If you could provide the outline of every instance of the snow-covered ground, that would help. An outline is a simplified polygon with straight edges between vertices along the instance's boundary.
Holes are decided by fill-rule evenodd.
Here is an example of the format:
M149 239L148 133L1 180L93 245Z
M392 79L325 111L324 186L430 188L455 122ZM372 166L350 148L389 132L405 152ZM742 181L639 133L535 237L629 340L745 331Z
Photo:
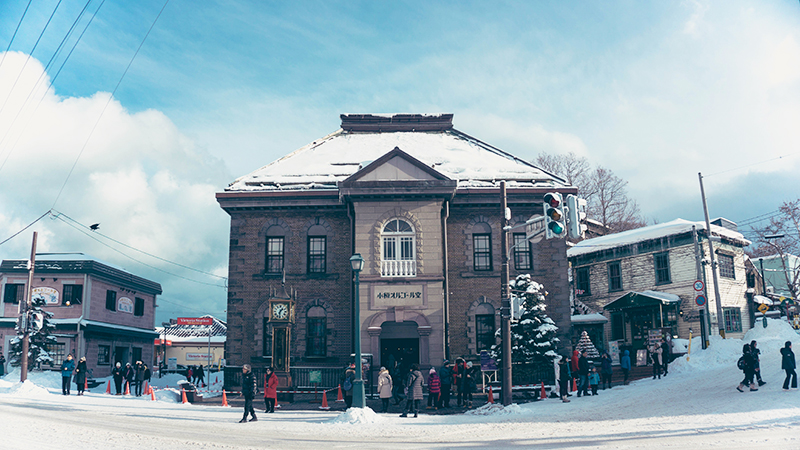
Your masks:
M280 411L274 414L258 414L259 422L239 424L242 409L180 404L175 393L160 389L155 403L147 397L107 396L103 384L84 396L61 396L58 374L33 374L25 384L15 383L19 376L15 372L0 381L0 448L9 449L185 449L359 447L366 448L498 448L521 447L554 448L681 448L800 449L800 391L783 392L779 350L788 339L800 351L800 338L786 323L773 320L766 329L759 326L747 333L744 343L756 338L761 349L763 378L769 383L756 392L739 393L735 389L743 374L735 368L744 341L714 339L709 350L700 350L699 340L693 341L691 357L672 363L669 376L656 380L647 379L601 392L597 397L573 398L569 404L553 399L508 407L489 405L462 415L420 415L418 419L376 414L370 410L351 409L344 413L316 411ZM155 380L156 386L176 386L178 377Z

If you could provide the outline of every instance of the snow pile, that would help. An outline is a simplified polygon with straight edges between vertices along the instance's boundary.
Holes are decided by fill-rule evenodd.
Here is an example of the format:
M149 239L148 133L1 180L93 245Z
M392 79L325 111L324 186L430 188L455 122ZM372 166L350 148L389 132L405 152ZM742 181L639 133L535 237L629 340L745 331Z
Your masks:
M488 416L517 415L523 414L523 410L518 404L512 404L507 406L497 403L490 403L492 404L487 404L479 408L473 410L469 410L464 413L465 415Z
M36 384L29 379L24 382L11 383L4 380L0 386L0 393L8 394L21 397L30 398L50 396L50 392L46 389Z
M369 407L363 408L350 408L336 417L328 421L328 423L341 424L367 424L383 422L385 419L376 413Z

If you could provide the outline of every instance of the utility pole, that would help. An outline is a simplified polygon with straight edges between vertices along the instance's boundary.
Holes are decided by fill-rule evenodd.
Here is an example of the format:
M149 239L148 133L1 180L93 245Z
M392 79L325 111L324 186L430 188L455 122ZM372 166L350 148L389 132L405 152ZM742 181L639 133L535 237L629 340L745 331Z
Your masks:
M692 225L692 234L694 246L696 265L696 279L705 282L705 279L703 275L701 259L701 253L697 233L696 226ZM706 313L705 315L706 308L701 307L699 310L699 314L701 330L702 349L707 349ZM702 294L707 296L705 286Z
M717 260L713 248L713 244L712 233L710 225L706 197L704 191L702 174L698 173L700 185L707 233L714 285L719 334L725 339L724 315L722 309L718 278L717 269Z
M28 360L30 333L30 322L29 311L32 307L32 286L35 262L36 249L38 233L34 231L33 236L32 247L28 270L28 281L24 300L20 305L21 320L20 321L23 328L22 351L21 359L20 382L24 382L27 378L28 366Z
M508 241L507 236L508 232L506 229L510 218L508 213L505 181L500 182L502 216L501 228L501 312L502 354L503 367L501 384L502 400L503 405L510 405L512 402L512 366L511 343L511 306L509 292Z

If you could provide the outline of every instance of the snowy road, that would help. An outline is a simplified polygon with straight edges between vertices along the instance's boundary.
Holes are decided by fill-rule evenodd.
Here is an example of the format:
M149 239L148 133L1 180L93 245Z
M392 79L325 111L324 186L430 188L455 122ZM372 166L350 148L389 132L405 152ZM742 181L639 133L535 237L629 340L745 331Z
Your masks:
M777 324L773 328L752 330L746 339L759 339L766 385L757 392L738 393L734 388L742 376L734 367L743 342L736 340L716 341L708 351L694 353L689 362L683 361L672 364L670 375L660 380L644 380L602 392L597 397L577 398L566 404L552 400L511 407L485 415L421 416L417 419L352 411L344 414L316 411L280 411L272 415L259 414L259 422L239 424L241 409L187 405L165 400L152 402L145 398L118 397L95 393L83 397L55 395L41 387L13 384L8 380L0 381L0 433L3 449L171 449L285 448L308 449L352 447L371 448L577 448L584 449L609 448L632 449L655 448L800 449L800 391L783 392L779 386L783 379L778 350L788 338L800 349L800 340L794 332ZM352 423L359 418L369 423Z

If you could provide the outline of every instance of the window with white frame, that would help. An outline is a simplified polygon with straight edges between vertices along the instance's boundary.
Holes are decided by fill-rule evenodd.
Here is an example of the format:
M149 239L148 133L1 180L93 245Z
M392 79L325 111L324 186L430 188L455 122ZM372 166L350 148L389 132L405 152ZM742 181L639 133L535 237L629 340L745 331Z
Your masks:
M391 277L399 277L416 276L416 270L415 259L416 237L414 229L408 222L400 219L392 219L387 222L382 229L381 238L382 259L381 270L382 276Z

